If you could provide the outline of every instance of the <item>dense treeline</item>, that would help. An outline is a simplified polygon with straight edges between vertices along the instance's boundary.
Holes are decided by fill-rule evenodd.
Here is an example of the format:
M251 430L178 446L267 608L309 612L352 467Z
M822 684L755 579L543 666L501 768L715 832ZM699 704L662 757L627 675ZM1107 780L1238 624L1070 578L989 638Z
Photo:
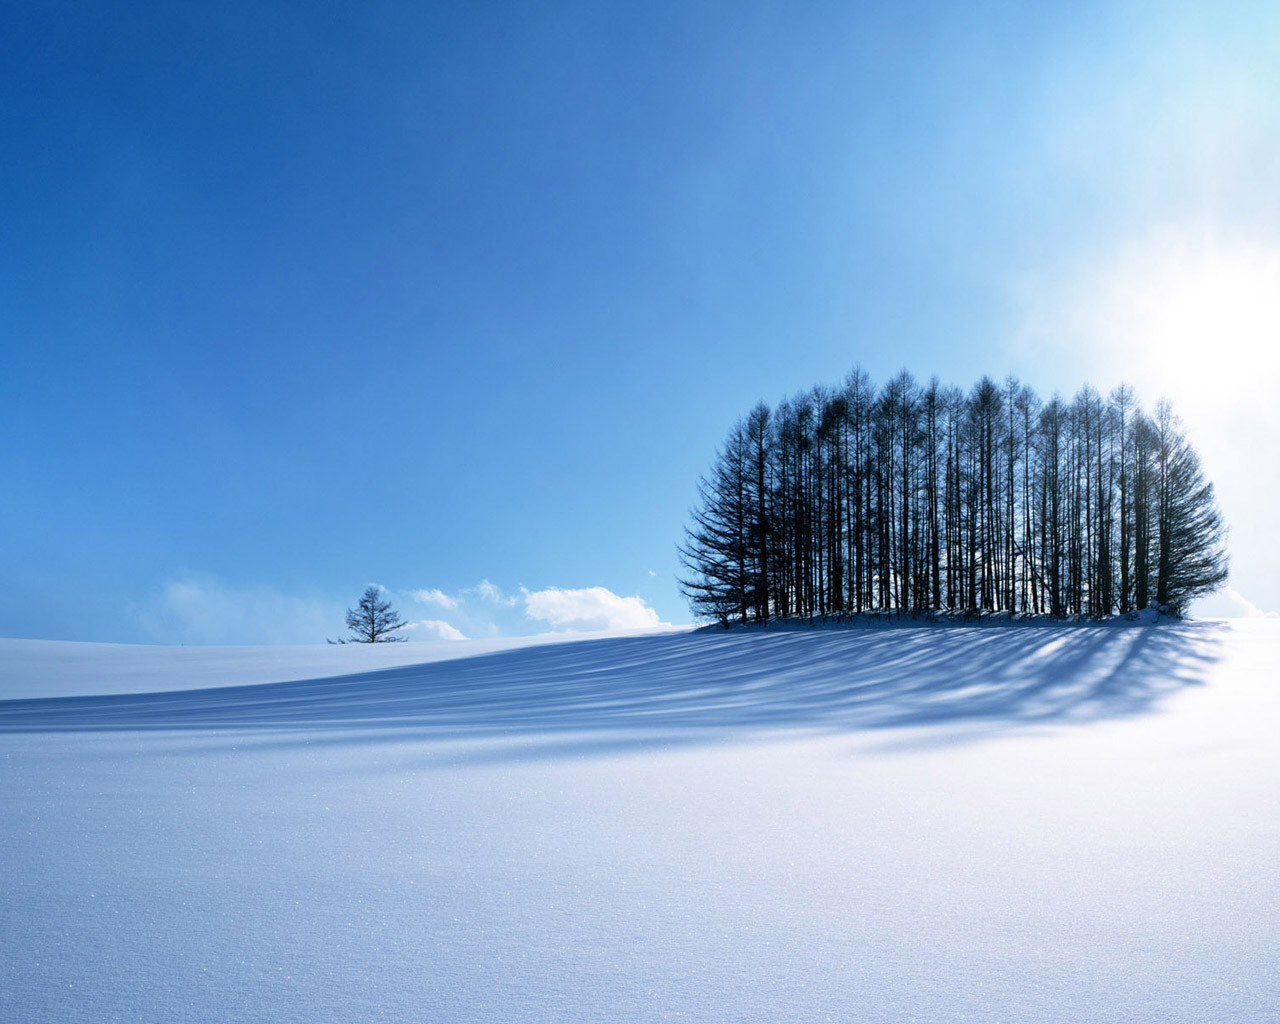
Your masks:
M1159 605L1181 613L1191 599L1220 587L1227 577L1223 524L1212 489L1169 404L1162 400L1148 416L1123 384L1106 399L1087 385L1069 402L1055 395L1047 402L1012 378L1000 385L985 377L968 392L933 381L923 387L904 371L877 391L863 370L855 369L840 389L817 388L770 409L762 403L734 427L705 478L680 553L687 572L680 583L696 614L723 622L892 610L912 614L935 610L1102 615Z

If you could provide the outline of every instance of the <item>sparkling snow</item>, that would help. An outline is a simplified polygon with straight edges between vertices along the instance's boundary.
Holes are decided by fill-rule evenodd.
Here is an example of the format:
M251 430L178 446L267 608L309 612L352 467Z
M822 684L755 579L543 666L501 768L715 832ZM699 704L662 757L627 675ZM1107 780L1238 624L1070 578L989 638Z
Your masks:
M421 664L429 649L159 649L0 641L0 955L0 1019L7 1021L920 1021L1203 1022L1280 1021L1280 621L1243 621L1156 626L1037 626L655 635L498 650Z

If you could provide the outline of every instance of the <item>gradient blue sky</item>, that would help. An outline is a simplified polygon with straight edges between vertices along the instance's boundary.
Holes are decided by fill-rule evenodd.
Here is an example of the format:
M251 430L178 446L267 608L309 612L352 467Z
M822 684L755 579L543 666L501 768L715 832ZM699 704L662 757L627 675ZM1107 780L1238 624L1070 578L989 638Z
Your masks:
M1147 401L1167 392L1183 414L1233 526L1234 593L1212 610L1280 609L1280 562L1273 542L1280 387L1280 11L1272 4L773 3L515 4L32 4L16 3L0 36L0 635L149 642L310 642L341 631L341 612L370 580L387 586L424 637L685 620L674 551L698 478L732 422L754 403L839 379L858 361L880 381L902 368L967 386L982 374L1017 374L1043 394L1131 379Z

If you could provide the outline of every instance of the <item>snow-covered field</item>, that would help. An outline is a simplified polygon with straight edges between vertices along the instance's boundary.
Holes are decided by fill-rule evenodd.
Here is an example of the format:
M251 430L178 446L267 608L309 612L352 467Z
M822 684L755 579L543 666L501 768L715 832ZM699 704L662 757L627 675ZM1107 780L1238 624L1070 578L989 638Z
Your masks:
M1039 626L659 635L477 652L475 648L159 649L0 640L0 1021L843 1021L1280 1022L1280 621L1240 621L1163 626Z

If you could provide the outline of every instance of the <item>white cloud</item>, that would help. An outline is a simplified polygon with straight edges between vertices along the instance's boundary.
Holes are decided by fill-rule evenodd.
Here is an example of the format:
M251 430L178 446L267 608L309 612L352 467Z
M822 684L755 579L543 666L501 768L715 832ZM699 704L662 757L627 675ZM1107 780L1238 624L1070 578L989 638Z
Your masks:
M456 609L458 605L458 600L438 589L416 589L412 595L415 600L421 603L435 605L447 609Z
M510 607L515 605L519 602L519 597L506 597L500 589L486 578L474 586L466 589L463 593L475 595L488 602L499 605Z
M406 630L416 634L423 634L424 639L447 641L467 640L467 636L449 623L442 620L421 620L407 624Z
M283 593L266 586L231 586L209 576L188 576L169 582L134 611L141 636L148 642L198 644L318 644L345 636L344 614L351 601L345 603ZM410 619L401 634L416 642L462 641L478 636L519 635L529 632L533 622L550 632L638 631L669 626L639 596L621 597L604 587L525 589L509 596L487 579L453 596L432 588L414 591L399 597L446 608L451 621L433 618ZM376 583L383 594L394 594Z
M187 577L167 584L147 602L135 610L141 634L154 643L225 644L323 643L327 635L335 637L342 634L345 608L315 599L284 594L267 587L253 586L235 589L209 577Z
M639 597L622 597L603 587L597 586L579 589L564 589L553 587L534 592L524 591L523 596L525 613L529 618L545 622L558 629L579 631L644 629L662 626L658 614Z

